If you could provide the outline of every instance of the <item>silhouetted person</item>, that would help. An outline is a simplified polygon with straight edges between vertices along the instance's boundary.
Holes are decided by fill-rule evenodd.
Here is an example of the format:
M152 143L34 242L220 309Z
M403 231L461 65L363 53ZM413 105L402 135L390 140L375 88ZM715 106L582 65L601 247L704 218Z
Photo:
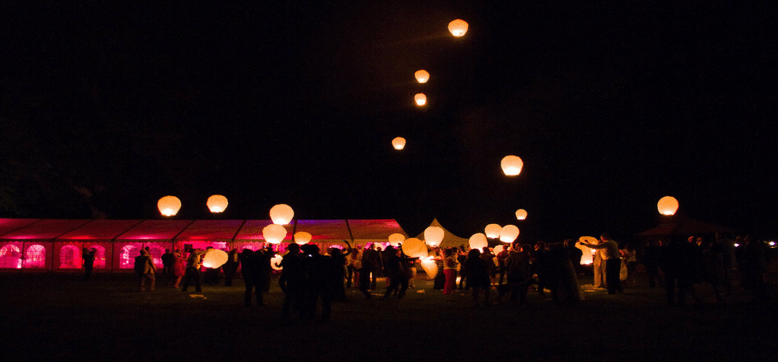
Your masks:
M401 254L401 250L395 249L391 246L386 249L385 253L387 257L385 262L386 276L390 279L390 283L384 294L384 298L388 298L390 294L399 288L398 298L403 298L408 287L408 276L405 271Z
M223 269L225 277L225 286L231 286L235 275L240 264L239 257L237 249L233 248L228 254L228 258L226 263L224 264Z
M603 256L606 266L606 286L609 294L623 293L620 277L621 260L618 245L608 234L602 234L601 239L602 243L598 244L591 244L585 241L582 244L594 249L603 249Z
M134 269L139 281L139 291L143 292L146 284L148 284L149 291L154 291L155 287L155 276L156 268L151 259L148 250L142 249L139 254L135 259Z
M645 267L649 285L650 288L654 288L658 282L660 287L664 287L664 281L659 271L661 256L661 246L658 241L650 240L644 250L642 261Z
M182 287L182 291L186 292L190 284L193 283L195 287L196 292L198 293L202 292L200 278L201 257L204 253L199 249L193 249L190 253L187 259L186 264L186 270L184 278L184 283Z
M321 300L322 310L322 321L329 321L331 318L331 295L333 288L331 274L331 270L335 264L330 256L320 255L318 246L313 244L306 244L301 247L303 254L301 264L304 275L303 290L303 307L301 311L304 319L313 320L316 316L317 305L319 300Z
M168 279L173 273L173 268L175 260L173 253L170 252L170 249L165 249L165 253L161 256L161 260L163 264L163 278Z
M345 292L345 287L344 285L347 273L346 268L347 265L346 256L351 254L350 244L347 252L343 253L341 249L336 248L332 248L330 253L332 262L331 268L328 274L332 279L330 283L333 289L331 294L332 300L339 301L343 301L347 300ZM348 242L344 240L347 244Z
M269 290L269 286L272 268L270 262L274 254L271 247L253 251L245 248L240 255L240 261L243 267L243 274L245 287L244 300L244 307L252 307L252 293L256 298L256 302L257 306L264 306L263 294Z
M480 307L479 300L479 296L483 290L485 297L485 306L488 307L490 302L490 295L491 283L490 268L485 259L481 258L481 252L477 249L470 250L463 266L467 279L467 286L472 289L472 297L476 307Z
M212 285L218 285L220 277L220 271L221 267L214 268L206 267L204 278L205 284ZM210 246L206 248L205 254L214 249L214 248Z
M96 249L92 248L91 250L84 248L82 252L83 263L83 267L85 271L84 280L89 280L91 276L93 269L96 253Z
M566 239L564 242L564 248L570 261L572 264L577 275L581 273L581 260L583 255L583 251L575 246L575 241L571 239Z
M509 249L509 255L505 261L507 284L497 287L501 298L505 294L510 293L510 301L514 301L518 300L522 303L526 301L526 296L528 292L529 286L535 283L530 271L530 262L529 245L525 245L523 248L516 245Z
M372 290L376 289L378 276L383 268L381 253L376 249L376 245L374 242L370 247L364 250L362 261L362 273L360 273L360 291L367 296L366 292L368 289ZM362 283L367 282L369 283Z
M284 255L280 265L283 269L279 281L279 285L285 296L282 310L284 319L288 319L291 315L293 309L299 313L303 299L303 285L305 276L302 264L302 257L300 253L300 246L297 244L289 244L287 255Z

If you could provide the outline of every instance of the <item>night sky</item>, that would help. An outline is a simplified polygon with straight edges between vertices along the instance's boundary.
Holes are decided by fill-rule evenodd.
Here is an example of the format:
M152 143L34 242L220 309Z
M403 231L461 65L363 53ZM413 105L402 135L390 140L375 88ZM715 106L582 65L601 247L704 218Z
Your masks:
M210 194L223 194L231 201L224 219L266 219L273 204L289 203L299 219L394 218L412 235L420 233L435 218L456 235L468 237L490 223L518 225L527 241L553 241L609 232L622 241L661 222L655 203L665 194L678 198L681 214L768 238L778 233L777 147L778 82L778 11L762 2L693 1L667 5L651 1L302 1L218 3L212 6L99 2L69 2L38 5L12 0L0 6L3 21L0 138L0 217L113 218L159 218L155 201L171 193L184 202L178 218L212 218L204 204ZM499 161L508 154L519 155L526 163L520 177L504 177ZM471 24L464 38L453 38L445 27L457 17ZM432 73L428 84L418 84L412 76L420 68ZM390 141L399 135L407 139L406 150L394 151ZM427 107L415 107L413 94L427 93ZM513 212L525 208L529 219L517 223Z

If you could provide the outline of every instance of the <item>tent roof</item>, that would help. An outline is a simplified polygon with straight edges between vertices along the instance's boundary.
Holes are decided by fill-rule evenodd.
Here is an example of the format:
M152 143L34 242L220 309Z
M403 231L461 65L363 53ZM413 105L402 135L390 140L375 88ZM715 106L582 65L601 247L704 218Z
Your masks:
M352 241L352 236L346 220L341 219L339 220L297 220L296 225L295 232L309 232L312 236L312 241L336 240L340 241L343 240Z
M656 236L676 236L680 235L685 236L696 234L708 234L719 233L734 232L735 230L724 227L714 224L687 218L677 219L672 222L660 225L654 228L639 233L636 235L645 237Z
M189 225L193 223L193 220L145 220L119 236L116 240L171 240L184 230Z
M203 240L214 241L228 241L233 239L244 224L244 220L197 220L186 228L176 239L179 241L199 241Z
M0 236L29 225L39 221L42 219L0 219Z
M23 240L52 240L73 230L91 221L92 220L49 219L45 219L38 222L31 223L27 226L8 233L2 236L2 239Z
M264 240L264 237L262 233L262 229L268 225L272 224L272 220L247 220L244 224L240 229L238 233L235 237L235 240L250 240L254 241L259 240ZM283 241L291 241L293 236L293 225L284 225L285 229L287 230L287 234Z
M444 231L444 236L443 240L439 246L442 248L458 247L461 245L469 245L469 239L462 238L453 234L440 224L440 222L436 218L431 222L430 226L436 226L442 228ZM424 230L416 237L417 238L424 241Z
M112 240L142 222L142 220L95 220L63 235L57 238L59 240Z
M387 241L390 234L399 233L407 237L407 235L396 220L390 219L384 219L382 220L347 220L351 234L355 240L376 240Z

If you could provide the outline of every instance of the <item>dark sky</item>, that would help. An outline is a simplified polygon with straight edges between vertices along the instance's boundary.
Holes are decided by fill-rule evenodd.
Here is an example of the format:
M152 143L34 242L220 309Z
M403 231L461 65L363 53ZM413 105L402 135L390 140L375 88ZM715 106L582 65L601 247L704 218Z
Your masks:
M225 194L231 204L223 218L267 218L268 209L277 202L291 205L300 219L397 218L409 234L419 234L435 216L451 231L466 238L490 223L516 223L527 238L552 241L607 232L623 240L660 222L655 203L665 194L679 198L683 215L770 237L778 230L778 194L775 189L778 91L775 7L758 2L693 1L667 5L651 1L420 1L326 1L240 2L207 6L88 2L39 5L12 1L0 6L3 21L2 118L2 217L64 217L157 218L156 199L170 193L184 202L179 218L210 218L203 203L211 193ZM499 161L508 153L521 156L526 165L518 178L503 176ZM445 27L456 17L469 21L470 29L463 39L452 38ZM421 86L412 78L417 69L429 70L432 80ZM425 108L414 107L412 96L424 91L430 100ZM400 135L409 141L402 153L391 148L390 141ZM529 211L529 219L518 224L513 213L520 207Z

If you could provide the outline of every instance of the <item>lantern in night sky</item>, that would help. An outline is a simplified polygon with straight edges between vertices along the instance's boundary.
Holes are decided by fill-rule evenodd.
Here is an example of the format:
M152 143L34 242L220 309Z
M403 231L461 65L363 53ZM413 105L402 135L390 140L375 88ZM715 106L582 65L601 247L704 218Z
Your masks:
M426 83L429 79L430 75L427 71L422 69L415 72L415 76L416 80L420 83Z
M488 242L487 237L485 234L481 233L476 233L469 238L469 245L471 249L477 249L481 250L483 247L487 247L488 246Z
M485 234L488 238L493 239L499 238L502 228L499 224L488 224L485 228Z
M388 240L390 244L391 245L395 247L399 246L400 243L404 242L406 238L403 234L398 233L394 233L390 235L389 234Z
M279 204L274 206L270 210L270 217L274 224L285 225L290 223L294 216L294 212L292 208L288 205L284 204Z
M467 31L469 26L467 22L461 19L457 19L450 22L448 26L448 29L454 37L461 37L465 35Z
M528 214L526 210L522 209L518 209L515 214L518 221L519 220L525 220Z
M225 210L228 205L228 201L226 197L222 195L211 195L207 200L206 204L209 209L212 213L221 213Z
M440 227L435 226L431 226L424 230L424 236L426 244L430 246L439 246L442 241L444 237L444 230Z
M668 216L671 216L675 214L679 207L679 202L674 197L670 196L666 196L661 198L658 202L657 207L660 214Z
M415 103L416 101L417 106L423 106L426 104L427 100L427 98L425 94L423 93L419 93L414 96Z
M523 165L523 161L518 156L512 155L508 155L503 158L501 162L501 167L506 176L515 176L519 175L522 169Z
M286 236L287 232L285 228L281 225L275 224L271 224L264 227L262 231L263 236L265 240L269 243L274 244L279 244Z
M392 144L393 146L396 150L400 150L404 149L406 142L406 140L402 137L397 137L392 140Z
M519 237L520 231L518 227L514 225L505 225L501 230L499 237L501 242L509 243L514 241Z
M228 255L225 251L218 249L210 249L204 254L202 264L207 268L215 269L220 267L225 264L228 260Z
M174 196L165 196L159 199L158 204L158 208L160 212L163 216L171 217L176 215L180 209L182 205L180 199Z
M311 241L312 237L313 236L309 233L305 232L300 231L302 232L296 232L294 235L294 239L296 244L302 245L306 244Z

